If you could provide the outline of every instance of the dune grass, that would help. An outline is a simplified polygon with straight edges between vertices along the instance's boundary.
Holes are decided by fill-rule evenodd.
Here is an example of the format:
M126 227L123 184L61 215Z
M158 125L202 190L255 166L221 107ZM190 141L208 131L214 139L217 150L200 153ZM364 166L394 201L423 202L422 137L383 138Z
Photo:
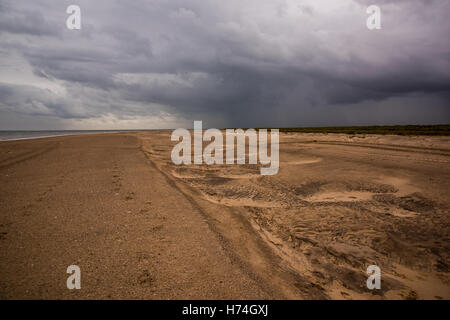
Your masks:
M298 127L280 128L280 132L292 132L315 133L332 133L355 134L377 134L388 135L386 134L395 135L416 135L439 136L450 136L450 125L395 125L391 126L360 126L338 127Z

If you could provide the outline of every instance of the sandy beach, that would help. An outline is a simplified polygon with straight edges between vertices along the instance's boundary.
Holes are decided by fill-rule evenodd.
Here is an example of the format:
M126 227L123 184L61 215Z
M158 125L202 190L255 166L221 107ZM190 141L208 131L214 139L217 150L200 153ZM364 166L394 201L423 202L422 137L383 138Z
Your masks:
M259 165L173 165L170 153L175 143L170 140L171 131L98 134L0 142L0 299L347 299L450 299L450 137L438 137L286 133L280 134L280 171L274 176L260 176ZM366 267L378 264L382 273L382 290L368 290ZM68 265L80 265L82 277L82 290L67 290Z

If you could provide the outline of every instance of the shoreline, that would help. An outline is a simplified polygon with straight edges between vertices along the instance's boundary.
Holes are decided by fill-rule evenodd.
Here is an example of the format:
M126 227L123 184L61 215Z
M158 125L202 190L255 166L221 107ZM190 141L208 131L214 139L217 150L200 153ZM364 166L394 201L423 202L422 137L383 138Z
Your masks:
M41 139L57 137L74 136L93 134L105 134L112 133L110 134L124 132L126 131L101 131L95 132L89 131L85 132L79 131L74 131L73 133L59 134L48 135L42 136L36 136L20 137L8 139L0 138L0 142L13 141L30 140L37 139ZM135 131L130 131L130 133L135 133ZM41 131L44 132L52 132L50 131ZM57 132L65 132L63 131L54 131ZM33 132L40 132L38 131L30 131ZM16 131L19 132L25 132L23 131ZM0 131L0 137L1 135L2 131L1 133ZM17 132L15 131L10 131L13 132Z

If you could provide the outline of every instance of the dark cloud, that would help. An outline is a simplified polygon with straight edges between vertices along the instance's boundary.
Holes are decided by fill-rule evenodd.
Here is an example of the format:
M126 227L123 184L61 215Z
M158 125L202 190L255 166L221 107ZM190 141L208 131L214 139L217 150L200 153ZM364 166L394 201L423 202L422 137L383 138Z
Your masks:
M18 9L11 3L4 1L0 2L0 28L1 32L5 32L22 35L41 36L47 35L48 36L56 36L61 32L56 28L43 16L43 12L31 10L26 8Z
M82 13L82 31L65 29L66 9L72 1L4 1L0 0L0 54L3 61L0 65L0 112L9 115L51 117L64 120L77 119L77 125L108 117L116 119L107 125L120 125L122 120L141 119L140 126L153 119L172 125L198 119L206 121L208 126L268 126L368 124L375 123L448 123L450 119L450 44L447 39L450 26L447 14L450 10L448 1L392 1L384 0L376 1L382 8L382 30L370 31L366 28L366 7L374 2L365 0L281 1L276 0L226 1L179 0L165 1L77 1ZM42 121L42 126L48 126L48 121Z

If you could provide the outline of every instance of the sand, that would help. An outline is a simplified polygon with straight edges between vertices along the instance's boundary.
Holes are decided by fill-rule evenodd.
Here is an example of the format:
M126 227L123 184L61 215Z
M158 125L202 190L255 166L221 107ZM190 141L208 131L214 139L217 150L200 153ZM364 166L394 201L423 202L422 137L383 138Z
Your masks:
M283 133L280 137L280 172L273 176L260 176L259 165L173 165L169 154L175 143L170 141L170 131L105 134L0 142L0 298L7 299L259 299L450 299L450 194L450 139L443 137L405 137L395 136ZM382 290L369 290L366 285L366 267L377 264L382 272ZM82 275L82 290L68 290L66 268L73 264L80 266Z

